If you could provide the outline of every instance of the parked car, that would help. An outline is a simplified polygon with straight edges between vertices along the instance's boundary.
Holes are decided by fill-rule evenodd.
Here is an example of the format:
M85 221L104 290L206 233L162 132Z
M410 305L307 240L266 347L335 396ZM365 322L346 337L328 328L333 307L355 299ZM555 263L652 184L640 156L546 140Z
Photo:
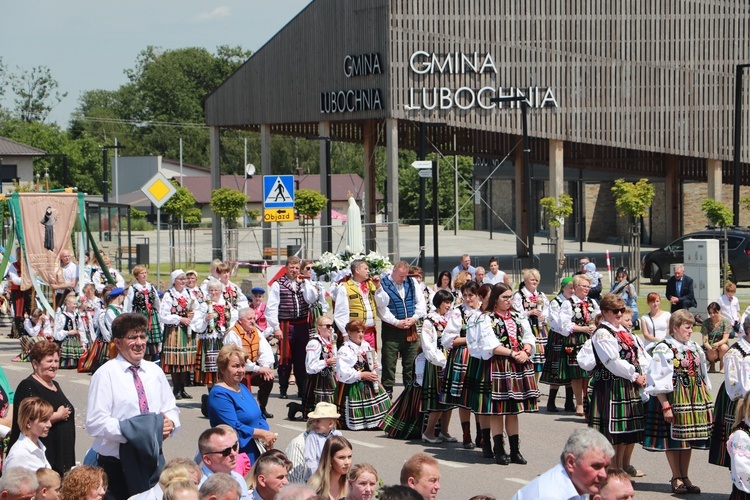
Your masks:
M671 264L684 263L684 241L690 239L717 239L722 240L724 236L723 230L717 229L707 229L682 236L665 247L653 251L645 255L642 259L642 276L649 279L654 286L670 276ZM728 242L728 258L730 266L729 279L734 282L743 281L750 281L750 228L742 228L734 227L727 230ZM724 250L722 241L720 245L720 257L723 261Z

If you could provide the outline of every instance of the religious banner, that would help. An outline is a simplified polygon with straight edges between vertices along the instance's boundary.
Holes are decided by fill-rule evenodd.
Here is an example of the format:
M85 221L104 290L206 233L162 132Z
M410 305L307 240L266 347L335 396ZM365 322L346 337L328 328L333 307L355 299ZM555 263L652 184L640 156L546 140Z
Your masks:
M74 193L20 193L18 196L23 227L24 245L27 257L23 260L22 281L21 288L25 290L32 286L27 266L31 266L33 273L47 284L59 283L63 282L60 266L60 260L59 256L62 250L70 246L71 240L70 236L78 213L78 195Z

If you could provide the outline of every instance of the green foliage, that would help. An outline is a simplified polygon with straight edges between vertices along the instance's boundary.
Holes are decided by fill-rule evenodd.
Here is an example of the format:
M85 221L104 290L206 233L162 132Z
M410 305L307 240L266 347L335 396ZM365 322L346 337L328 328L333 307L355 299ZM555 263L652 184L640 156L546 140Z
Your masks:
M540 200L540 204L549 218L548 225L552 227L560 227L564 219L571 215L573 211L573 201L570 195L566 193L562 193L557 200L553 197L545 197Z
M623 179L616 179L612 191L615 198L616 206L618 213L622 216L637 218L648 215L648 209L651 205L655 192L653 186L649 183L648 179L643 178L635 183L627 182Z
M193 208L188 209L184 215L183 220L185 224L194 225L200 225L202 218L202 213L200 209L196 207L191 207Z
M177 192L164 204L163 209L166 213L178 218L181 216L185 217L189 210L195 207L196 200L187 188L180 186L178 182L172 179L172 184L177 188Z
M33 121L44 122L53 108L67 96L67 92L62 93L58 91L59 84L52 76L50 69L45 66L37 66L28 71L23 69L21 73L8 75L8 80L11 88L15 95L15 113L21 120L29 122Z
M153 225L144 219L132 219L131 222L131 231L151 231L154 229Z
M220 188L213 191L210 204L212 210L223 218L228 228L232 228L236 227L236 219L241 216L247 203L247 197L241 191L228 188Z
M309 189L301 189L296 191L295 196L295 207L300 214L309 217L316 217L326 207L328 199L320 193Z
M134 220L140 220L145 219L147 213L144 211L139 210L131 207L130 211L131 219Z
M711 224L720 227L724 227L732 225L733 221L733 212L722 203L710 198L705 198L701 204L701 209L704 213Z

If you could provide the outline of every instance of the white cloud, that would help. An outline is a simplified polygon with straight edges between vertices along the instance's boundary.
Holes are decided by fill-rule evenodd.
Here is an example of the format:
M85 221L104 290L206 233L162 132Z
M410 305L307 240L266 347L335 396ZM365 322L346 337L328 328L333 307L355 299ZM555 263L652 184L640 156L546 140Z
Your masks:
M221 6L216 8L209 12L203 12L198 14L195 19L198 21L206 21L225 17L229 16L230 12L230 8L227 6Z

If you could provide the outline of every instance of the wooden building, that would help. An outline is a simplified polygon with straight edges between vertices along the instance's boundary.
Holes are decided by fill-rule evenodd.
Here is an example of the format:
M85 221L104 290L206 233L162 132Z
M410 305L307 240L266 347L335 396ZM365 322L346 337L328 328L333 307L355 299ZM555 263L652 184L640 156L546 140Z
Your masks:
M431 146L447 156L454 153L493 160L509 158L515 222L525 240L527 208L531 207L525 187L520 103L491 102L492 98L523 95L527 98L531 165L541 180L530 193L535 202L540 188L547 197L562 194L572 174L598 172L599 178L646 177L664 184L654 208L660 212L659 240L668 241L682 232L682 181L708 182L707 194L720 200L723 182L733 182L735 66L750 63L750 4L745 0L639 0L632 2L602 2L587 0L535 0L527 2L500 2L493 0L314 0L206 99L206 120L211 129L213 182L218 186L220 128L258 129L262 142L262 174L272 174L270 143L274 135L316 136L364 144L366 200L374 200L374 148L385 147L389 180L386 201L388 221L398 220L398 149L419 150L421 129ZM750 184L749 74L741 94L744 110L740 160L742 184ZM398 257L398 224L389 226L389 252ZM365 220L374 221L374 206L365 207ZM321 141L321 166L325 165L325 141ZM325 168L321 168L321 186L325 186Z

